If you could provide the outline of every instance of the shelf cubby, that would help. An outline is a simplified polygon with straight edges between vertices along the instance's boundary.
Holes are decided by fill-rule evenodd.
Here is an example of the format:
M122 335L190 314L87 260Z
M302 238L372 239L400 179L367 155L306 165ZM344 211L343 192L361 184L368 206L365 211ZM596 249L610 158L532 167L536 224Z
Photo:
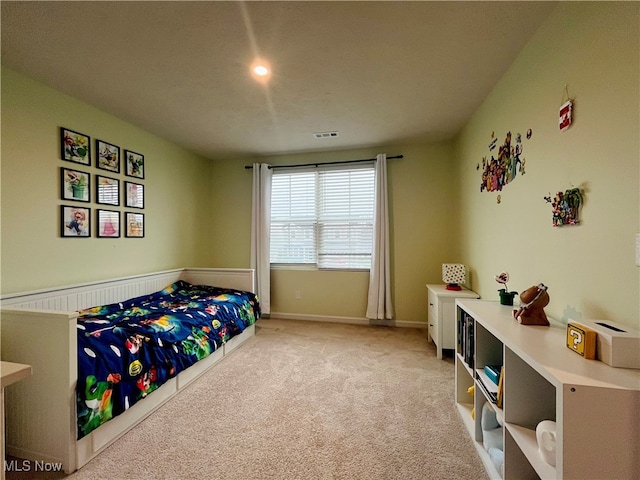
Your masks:
M505 421L534 430L539 423L544 420L556 421L556 388L510 349L505 347L505 376L508 380L504 381L504 396L510 400L505 402Z
M461 336L457 334L455 395L458 410L490 477L497 479L529 479L640 478L640 444L638 440L640 393L640 370L614 368L596 360L586 360L566 348L566 326L552 320L550 326L529 326L519 324L513 317L512 307L480 300L458 299L456 303L458 329L466 320L473 322L473 370L465 361ZM503 365L503 409L492 405L503 425L504 464L498 470L484 449L480 419L482 407L488 398L476 380L475 369L481 369L486 365ZM544 420L556 421L556 466L549 465L539 453L535 428ZM466 389L475 382L476 387L472 404ZM470 416L472 407L476 412L475 421Z

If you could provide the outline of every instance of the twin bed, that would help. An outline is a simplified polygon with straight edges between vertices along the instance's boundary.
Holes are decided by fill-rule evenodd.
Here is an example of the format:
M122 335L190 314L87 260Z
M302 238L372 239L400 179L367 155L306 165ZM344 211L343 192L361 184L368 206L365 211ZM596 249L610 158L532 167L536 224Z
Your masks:
M30 364L34 373L31 378L14 386L6 392L7 430L7 453L22 458L60 463L67 474L81 467L174 395L255 333L255 322L260 316L260 307L256 296L254 271L247 269L200 269L186 268L166 271L70 287L2 296L1 315L2 360Z

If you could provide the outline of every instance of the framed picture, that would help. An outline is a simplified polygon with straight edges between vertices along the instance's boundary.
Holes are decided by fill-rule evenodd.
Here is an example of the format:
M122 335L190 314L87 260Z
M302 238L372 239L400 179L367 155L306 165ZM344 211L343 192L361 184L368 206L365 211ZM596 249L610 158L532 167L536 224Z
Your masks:
M144 237L144 214L139 213L125 212L125 236L127 237L140 238Z
M97 209L97 237L102 238L115 238L120 237L120 212L116 211Z
M127 176L139 178L144 179L144 157L143 155L129 150L125 150L126 168L125 173Z
M83 164L84 165L90 165L90 137L85 135L63 127L61 127L61 159Z
M130 182L125 182L125 207L144 208L144 185Z
M66 238L69 237L90 237L90 209L81 207L61 205L61 236Z
M97 190L96 201L99 204L105 204L119 206L120 204L119 190L120 180L99 175L96 175L96 186Z
M61 187L62 191L61 195L62 199L84 202L90 202L90 174L85 172L70 169L62 167L61 170Z
M117 173L120 173L120 148L117 146L100 140L96 140L97 159L96 166L101 169Z

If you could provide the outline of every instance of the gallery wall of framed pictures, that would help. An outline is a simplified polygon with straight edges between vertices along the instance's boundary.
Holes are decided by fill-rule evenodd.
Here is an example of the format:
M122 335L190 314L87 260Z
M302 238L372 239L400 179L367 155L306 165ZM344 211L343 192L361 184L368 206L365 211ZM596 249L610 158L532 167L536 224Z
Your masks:
M96 139L92 147L91 136L61 126L60 131L60 159L70 163L60 167L60 197L64 204L60 205L60 237L65 238L90 238L94 233L96 238L145 238L145 215L142 211L145 207L145 186L142 182L145 178L145 159L143 154L127 149L121 150L120 146L101 139ZM95 203L97 208L91 208L88 204ZM93 162L96 170L91 172Z

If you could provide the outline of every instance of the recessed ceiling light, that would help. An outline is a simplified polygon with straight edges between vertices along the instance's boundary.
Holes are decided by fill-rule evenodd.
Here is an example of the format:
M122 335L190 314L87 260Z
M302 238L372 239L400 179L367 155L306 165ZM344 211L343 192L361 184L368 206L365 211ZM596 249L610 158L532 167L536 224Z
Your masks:
M266 66L262 65L256 65L253 69L254 73L259 76L265 76L269 74L269 70Z
M253 76L257 81L264 82L268 81L271 75L271 69L269 63L262 59L256 59L251 66L251 72Z

